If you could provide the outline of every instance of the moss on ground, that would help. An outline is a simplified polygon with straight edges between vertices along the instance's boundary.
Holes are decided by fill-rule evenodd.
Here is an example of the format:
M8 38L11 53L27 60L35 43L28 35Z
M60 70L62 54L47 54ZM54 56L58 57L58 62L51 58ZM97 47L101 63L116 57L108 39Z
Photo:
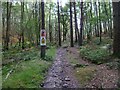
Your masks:
M75 58L75 56L71 55L68 51L67 56L67 57L70 63L74 68L74 74L78 81L81 86L82 84L82 86L92 79L95 72L96 72L96 68L94 66L90 66L86 65L80 63L79 58Z
M83 68L76 68L74 72L75 72L75 75L78 80L78 81L82 86L92 79L94 74L96 70L95 67L87 67Z

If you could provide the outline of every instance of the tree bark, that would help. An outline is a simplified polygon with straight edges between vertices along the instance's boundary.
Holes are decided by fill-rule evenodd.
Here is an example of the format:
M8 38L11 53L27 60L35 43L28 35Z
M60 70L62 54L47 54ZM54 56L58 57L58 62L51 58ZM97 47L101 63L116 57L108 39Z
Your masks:
M81 12L80 25L80 40L79 43L80 41L79 46L82 46L83 38L83 1L81 0Z
M116 55L120 57L120 2L113 2L113 22L114 30L114 34L113 47L113 51L114 55Z
M9 38L10 40L9 36L10 26L10 22L11 10L12 3L11 2L7 2L7 21L6 34L5 47L6 50L10 49L9 48Z
M101 16L100 18L101 14L100 7L100 2L98 2L99 6L99 21L100 33L100 40L99 44L101 44L102 40L102 29L101 20Z
M49 39L51 43L52 41L52 36L51 23L51 5L50 3L49 15Z
M74 3L74 14L75 26L75 42L79 41L78 40L78 34L77 36L78 30L77 20L76 11L76 2L74 1L73 5Z
M65 28L64 22L65 22L64 18L64 14L63 16L63 43L65 40L65 29L64 26Z
M38 9L37 5L37 1L35 4L35 25L36 37L36 44L38 47L39 43L39 35L38 22L38 12L37 7Z
M108 23L108 30L107 29L107 27L105 31L107 32L108 31L109 31L109 20L107 8L106 2L104 2L104 5L105 13L107 17L107 21L104 21ZM106 27L106 26L105 25L105 27Z
M59 38L59 46L61 46L61 38L60 25L60 17L59 4L59 0L57 1L58 7L58 26Z
M92 1L90 1L90 17L89 15L90 22L92 18ZM89 31L90 39L91 41L92 33L92 23L91 21L90 23L90 30Z
M110 28L109 26L110 30L110 38L113 39L113 35L112 22L112 13L111 6L112 8L111 3L109 0L109 7L110 13L109 17L110 21L109 19Z
M72 4L71 0L70 1L70 33L71 43L70 41L71 45L70 43L71 47L74 47L73 42L73 31L72 18Z
M96 36L99 37L99 21L98 14L98 10L96 2L94 3L95 5L95 9L97 18L97 22L95 23L97 23L96 28L97 26Z
M2 26L3 24L2 29L2 42L3 50L5 50L5 18L4 14L5 12L5 8L3 8L2 19Z
M22 49L26 48L24 46L24 28L23 23L24 11L24 2L22 0L21 5L21 32L22 30L21 35L22 45Z
M41 23L41 12L40 8L41 10L41 5L39 1L39 37L38 41L39 39L38 43L40 44L40 35ZM47 37L47 32L46 34L46 39Z
M41 4L41 8L42 20L42 29L45 29L45 19L44 6L44 0L42 0ZM44 60L45 56L45 52L46 46L41 46L41 58L43 58Z

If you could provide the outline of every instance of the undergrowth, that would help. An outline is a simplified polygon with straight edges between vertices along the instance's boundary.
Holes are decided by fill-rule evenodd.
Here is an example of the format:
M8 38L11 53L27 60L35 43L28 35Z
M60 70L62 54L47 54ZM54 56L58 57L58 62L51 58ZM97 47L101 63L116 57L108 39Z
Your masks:
M80 48L80 55L86 59L92 62L93 63L97 64L101 64L109 61L111 57L112 53L110 53L107 49L101 48L103 46L107 44L108 43L110 43L111 45L111 40L108 39L107 42L106 39L102 41L102 43L100 45L96 44L100 41L98 39L94 39L92 42L92 44L87 44L81 47ZM105 43L106 41L107 43Z
M46 59L44 60L40 58L40 50L35 48L33 48L29 50L20 52L21 51L16 52L18 51L12 51L6 52L4 53L3 62L4 60L6 61L5 59L9 60L10 59L19 59L17 60L19 61L15 62L9 63L3 66L2 71L2 81L3 79L2 86L4 88L36 88L40 87L40 83L42 83L42 82L45 78L46 72L47 74L48 69L51 65L56 52L56 51L55 47L50 47L50 48L46 50ZM10 70L11 70L16 66L17 62L18 62L21 61L20 65L19 63L18 65L12 72L6 80L5 79ZM21 59L20 61L19 58Z

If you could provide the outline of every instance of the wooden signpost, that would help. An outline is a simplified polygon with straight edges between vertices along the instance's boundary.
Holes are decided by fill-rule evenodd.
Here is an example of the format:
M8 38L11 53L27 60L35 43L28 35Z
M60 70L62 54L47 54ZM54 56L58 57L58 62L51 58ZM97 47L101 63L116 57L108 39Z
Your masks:
M46 37L45 24L45 19L44 6L44 0L42 0L41 4L41 8L42 20L42 27L40 39L41 51L41 58L45 59L43 58L45 58L45 54L46 44Z

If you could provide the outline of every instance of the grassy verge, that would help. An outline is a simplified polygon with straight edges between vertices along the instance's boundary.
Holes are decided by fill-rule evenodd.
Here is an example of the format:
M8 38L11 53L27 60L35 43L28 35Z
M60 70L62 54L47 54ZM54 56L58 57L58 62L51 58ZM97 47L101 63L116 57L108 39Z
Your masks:
M97 39L99 38L96 38L92 40L94 41L90 42L93 44L87 44L81 47L80 50L80 55L90 61L96 64L101 64L109 61L110 60L110 56L113 54L109 52L110 51L104 48L101 47L103 47L107 44L111 44L112 40L107 38L104 38L101 44L99 45L97 44L99 40Z
M96 72L96 68L93 66L87 66L83 64L80 64L80 62L78 58L75 58L75 56L71 55L68 51L67 56L67 57L70 63L74 68L74 74L81 86L82 85L83 86L92 79L95 72Z
M25 53L26 52L22 52L22 54L19 53L20 55L22 55L21 59L25 59L26 60L22 60L20 64L18 64L18 65L9 76L5 81L5 78L6 76L9 71L15 67L16 63L17 62L10 63L4 66L3 66L2 70L3 74L2 72L3 86L1 87L5 88L9 88L7 87L13 88L17 88L21 87L26 88L38 88L40 84L44 80L46 73L47 72L49 67L51 66L53 58L54 58L56 51L57 50L53 47L52 47L46 51L47 55L48 56L46 57L51 57L50 61L49 58L48 58L45 60L40 59L40 53L38 49L34 49L34 48L30 50ZM18 53L14 53L13 55L15 54L19 54ZM14 59L17 58L16 56Z
M74 72L77 79L79 83L83 86L92 79L94 74L96 71L95 67L90 66L88 67L80 68L76 68Z

